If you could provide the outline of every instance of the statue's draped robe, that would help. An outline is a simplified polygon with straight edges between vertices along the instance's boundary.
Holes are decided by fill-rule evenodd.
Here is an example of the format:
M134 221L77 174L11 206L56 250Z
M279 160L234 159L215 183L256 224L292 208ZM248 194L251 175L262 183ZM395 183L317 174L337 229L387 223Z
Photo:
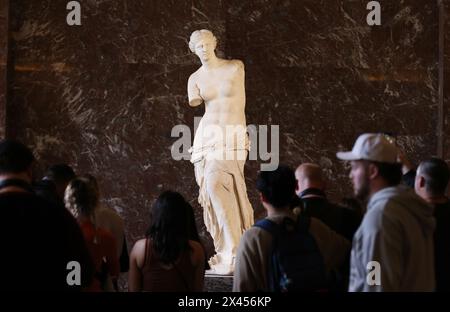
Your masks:
M204 222L207 229L213 238L216 256L210 259L210 266L222 265L224 271L232 271L234 267L234 259L240 239L244 231L252 226L254 222L252 207L248 199L244 175L244 167L249 148L249 142L246 130L243 126L233 128L229 127L225 130L218 127L203 127L202 119L195 134L194 143L191 149L192 156L190 161L194 164L196 181L199 187L199 195L198 200L203 209ZM215 129L218 133L212 133Z

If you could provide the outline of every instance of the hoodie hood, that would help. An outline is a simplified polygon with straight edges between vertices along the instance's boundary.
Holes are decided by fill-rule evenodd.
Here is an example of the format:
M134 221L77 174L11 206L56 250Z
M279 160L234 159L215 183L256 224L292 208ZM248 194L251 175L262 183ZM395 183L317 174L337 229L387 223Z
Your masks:
M349 291L433 291L435 287L434 256L434 233L435 223L433 215L433 208L420 198L411 190L400 186L384 188L373 195L369 201L366 214L360 227L354 237L351 256L351 267L349 287ZM377 261L381 269L381 283L374 285L369 285L367 272L368 266L372 261Z
M396 186L382 189L373 195L369 201L367 208L367 211L381 205L385 207L401 207L405 210L401 212L402 213L408 212L407 213L414 217L421 226L424 234L434 232L435 225L434 212L434 208L426 203L422 198L415 194L414 190L404 186ZM401 211L388 211L395 214Z

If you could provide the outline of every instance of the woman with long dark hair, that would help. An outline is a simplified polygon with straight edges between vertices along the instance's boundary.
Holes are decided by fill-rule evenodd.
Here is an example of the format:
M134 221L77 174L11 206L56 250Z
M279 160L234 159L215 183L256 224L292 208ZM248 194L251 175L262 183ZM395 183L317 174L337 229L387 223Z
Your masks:
M159 196L152 208L150 224L145 237L135 243L130 256L129 291L160 291L164 292L175 291L203 291L205 255L202 245L197 241L190 239L195 235L190 228L190 206L178 192L166 191Z

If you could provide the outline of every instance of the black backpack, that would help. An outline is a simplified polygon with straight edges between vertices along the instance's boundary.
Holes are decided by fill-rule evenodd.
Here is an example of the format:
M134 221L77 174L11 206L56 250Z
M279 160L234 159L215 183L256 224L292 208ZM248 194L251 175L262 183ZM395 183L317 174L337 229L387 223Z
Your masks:
M302 291L327 291L328 285L326 270L323 258L314 238L309 232L310 217L299 217L297 221L292 220L291 218L285 217L280 225L267 219L260 220L254 226L261 228L272 234L273 238L273 247L270 255L270 259L268 269L268 282L269 290L275 292Z

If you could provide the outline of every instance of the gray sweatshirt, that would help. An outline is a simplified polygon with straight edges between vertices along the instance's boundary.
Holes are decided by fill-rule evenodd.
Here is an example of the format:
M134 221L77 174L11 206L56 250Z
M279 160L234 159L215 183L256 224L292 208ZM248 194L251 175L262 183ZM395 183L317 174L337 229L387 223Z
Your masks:
M369 292L392 291L434 291L435 285L433 236L435 225L432 207L429 206L411 190L400 186L385 188L374 194L370 200L362 223L354 236L351 254L351 266L349 291L365 291Z

